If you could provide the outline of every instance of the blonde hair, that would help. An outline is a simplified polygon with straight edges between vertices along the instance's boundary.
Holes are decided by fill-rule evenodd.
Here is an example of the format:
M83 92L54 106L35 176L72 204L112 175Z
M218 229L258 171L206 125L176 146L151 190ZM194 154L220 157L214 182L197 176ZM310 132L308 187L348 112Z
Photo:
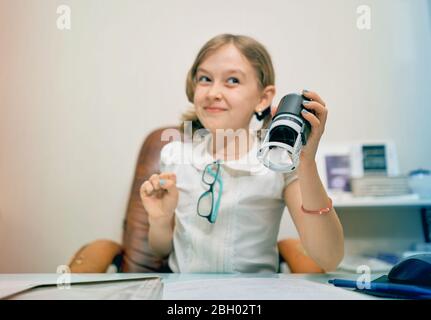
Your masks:
M262 44L250 37L242 35L222 34L209 40L200 50L196 57L194 62L187 75L186 82L186 92L189 102L193 103L196 84L196 77L197 69L207 56L227 44L233 44L248 60L255 70L258 81L259 89L263 89L270 85L274 85L275 81L275 77L274 70L271 58L268 52ZM188 121L192 123L192 132L204 128L196 114L194 106L182 114L181 118L182 122L181 129L184 130L184 122ZM269 124L271 120L270 112L263 120L262 128L266 128Z

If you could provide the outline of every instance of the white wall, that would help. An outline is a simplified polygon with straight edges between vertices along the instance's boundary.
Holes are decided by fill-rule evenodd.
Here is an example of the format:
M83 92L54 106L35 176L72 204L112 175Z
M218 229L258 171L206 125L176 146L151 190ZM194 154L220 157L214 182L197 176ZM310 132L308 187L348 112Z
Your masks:
M331 111L324 142L393 138L398 146L401 170L405 172L420 166L430 168L431 150L427 137L431 137L429 86L431 82L431 31L428 1L383 0L375 1L316 0L270 1L246 0L209 2L194 0L177 1L51 0L1 0L0 8L0 272L55 272L57 265L66 263L75 250L86 242L102 237L120 241L122 219L125 211L137 154L144 137L154 128L175 122L188 103L184 94L185 75L199 49L210 37L223 32L248 34L263 42L272 54L277 73L278 99L285 93L305 88L318 91L326 101ZM368 32L356 29L356 7L368 3L372 10L372 28ZM59 31L56 26L58 4L68 4L72 10L72 31Z

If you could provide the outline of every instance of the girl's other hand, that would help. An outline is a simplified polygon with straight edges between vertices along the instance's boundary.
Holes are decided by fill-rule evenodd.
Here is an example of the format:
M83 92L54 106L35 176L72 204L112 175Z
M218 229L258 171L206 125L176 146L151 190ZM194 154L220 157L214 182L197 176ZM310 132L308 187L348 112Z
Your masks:
M150 224L155 221L170 221L174 213L178 203L178 191L176 185L176 175L173 173L162 173L160 174L154 174L146 181L141 185L140 192L142 203L146 211L148 212Z
M311 131L306 144L302 149L301 154L301 160L315 161L315 157L321 137L324 131L328 113L325 103L316 92L311 91L303 90L302 94L308 98L312 101L305 101L303 104L305 110L302 111L302 116L310 123L311 127Z
M311 101L304 102L303 106L306 110L302 112L302 116L310 123L311 127L311 131L306 144L302 149L301 154L301 160L315 161L315 156L317 152L318 145L323 134L325 127L328 111L326 107L325 103L316 92L308 91L309 90L304 90L300 93L311 100ZM272 118L276 112L278 107L276 104L271 107L271 112Z

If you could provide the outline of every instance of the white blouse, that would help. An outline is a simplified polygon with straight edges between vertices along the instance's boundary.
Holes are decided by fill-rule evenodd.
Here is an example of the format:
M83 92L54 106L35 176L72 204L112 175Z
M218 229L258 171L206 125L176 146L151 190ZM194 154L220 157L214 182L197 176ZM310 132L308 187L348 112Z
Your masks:
M169 257L169 266L173 272L191 273L196 272L203 273L278 272L279 257L277 246L277 238L281 219L284 208L283 189L298 176L294 173L285 174L269 170L259 162L256 156L260 141L255 137L253 146L246 155L237 160L221 162L219 174L223 182L223 190L218 215L214 224L197 214L197 204L199 197L210 187L202 182L202 174L206 165L216 161L208 151L212 135L208 134L198 142L171 142L164 146L161 152L160 168L162 172L174 172L177 177L177 187L179 191L179 200L175 213L175 225L173 237L173 249ZM214 197L217 199L217 188Z

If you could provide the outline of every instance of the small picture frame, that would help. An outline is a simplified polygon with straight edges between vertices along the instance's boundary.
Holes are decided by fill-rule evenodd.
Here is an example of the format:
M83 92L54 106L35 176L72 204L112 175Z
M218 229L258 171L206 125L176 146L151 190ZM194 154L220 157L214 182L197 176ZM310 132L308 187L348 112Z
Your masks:
M351 172L350 153L351 145L340 143L341 144L321 145L319 148L316 158L319 174L326 189L331 193L351 193Z
M399 169L397 153L395 143L391 141L362 141L353 143L350 151L351 159L352 177L356 178L360 178L371 175L374 176L378 175L383 176L388 176L390 177L399 175Z

